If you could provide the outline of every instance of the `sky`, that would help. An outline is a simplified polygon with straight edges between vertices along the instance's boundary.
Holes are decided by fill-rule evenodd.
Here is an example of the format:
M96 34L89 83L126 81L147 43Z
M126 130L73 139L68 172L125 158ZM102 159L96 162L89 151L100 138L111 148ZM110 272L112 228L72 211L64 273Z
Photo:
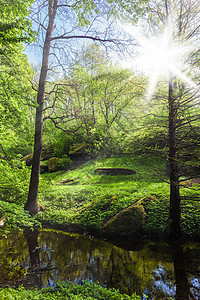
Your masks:
M111 56L114 63L120 64L124 68L128 68L135 72L142 73L149 76L149 88L148 97L152 97L151 96L155 88L160 76L164 74L168 76L170 70L174 74L181 79L191 87L196 88L194 83L182 72L182 68L181 63L184 56L188 54L191 50L191 45L185 44L177 45L168 46L171 42L171 32L170 23L164 30L160 35L152 38L147 38L142 34L142 30L140 22L135 27L130 24L118 24L119 27L134 37L139 45L136 49L138 53L135 57L127 57L121 60L116 52L111 52ZM32 46L25 46L25 53L27 54L30 64L41 64L42 54L36 52Z
M137 69L139 71L145 72L145 67L143 63L144 59L144 57L138 55L133 57L127 56L122 58L118 53L113 51L114 52L110 52L110 57L113 61L114 63L116 62L120 64L123 68L129 68L135 70ZM41 64L42 58L42 53L38 53L38 50L31 45L24 45L25 51L25 53L27 56L30 64L37 64L35 65ZM135 38L137 37L137 41L141 38L141 34L140 25L136 26L132 26L131 24L126 25L122 24L117 24L117 26L131 35ZM141 50L141 48L137 47L137 51Z

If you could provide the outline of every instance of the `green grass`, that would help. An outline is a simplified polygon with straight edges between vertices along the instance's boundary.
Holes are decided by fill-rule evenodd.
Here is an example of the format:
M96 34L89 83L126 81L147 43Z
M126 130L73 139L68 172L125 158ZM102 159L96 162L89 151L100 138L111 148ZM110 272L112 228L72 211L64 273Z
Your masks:
M44 186L39 195L40 201L46 208L45 213L40 213L38 218L42 221L50 224L66 226L72 224L77 224L87 229L93 230L97 230L101 225L104 222L114 215L143 197L147 197L153 195L162 195L164 198L168 193L168 184L162 182L161 173L165 178L165 164L152 156L143 155L135 157L127 156L123 156L116 158L107 158L90 161L82 165L76 170L65 172L61 171L56 173L48 174L43 174L42 179ZM112 167L129 168L135 170L137 174L131 175L119 175L115 176L107 175L99 175L95 173L95 169L103 167ZM49 188L45 183L50 183Z
M54 173L49 173L43 174L43 179L50 181L54 184L58 184L62 181L73 180L72 184L76 185L77 184L85 185L86 184L104 184L121 182L128 181L141 181L152 182L152 180L155 182L162 182L161 174L163 177L163 172L165 169L165 163L160 160L156 157L151 155L143 155L133 156L125 155L120 157L114 158L104 158L90 161L82 165L78 169L71 171L62 171ZM111 167L120 168L127 168L135 170L137 174L125 176L121 175L115 176L104 176L95 174L95 169L104 167L105 168Z
M153 196L155 200L149 201L146 206L147 214L147 219L144 228L147 232L163 234L168 228L167 224L169 207L169 186L166 175L166 164L156 156L150 155L143 155L135 156L126 155L116 158L108 158L92 160L80 166L76 170L66 171L61 171L54 173L46 173L41 176L41 185L39 195L39 202L46 207L45 213L39 213L38 218L43 223L60 227L64 227L70 225L78 225L87 230L94 231L98 231L101 225L114 215L142 198ZM183 233L190 235L200 235L200 207L199 202L189 201L185 201L182 216ZM119 175L115 176L107 175L99 175L95 173L95 169L103 167L128 168L136 171L135 175ZM190 189L181 188L181 195L189 194L192 195L198 195L198 187Z

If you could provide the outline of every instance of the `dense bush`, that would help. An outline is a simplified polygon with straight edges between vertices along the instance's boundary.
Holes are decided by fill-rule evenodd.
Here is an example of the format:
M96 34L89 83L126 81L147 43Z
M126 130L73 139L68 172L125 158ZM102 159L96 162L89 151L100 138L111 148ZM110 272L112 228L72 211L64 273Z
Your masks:
M19 204L24 204L27 196L28 190L28 186L30 175L30 170L29 169L25 167L25 162L21 162L21 160L20 159L16 157L15 159L10 159L8 160L4 159L0 159L0 200L3 200L9 202L13 202Z

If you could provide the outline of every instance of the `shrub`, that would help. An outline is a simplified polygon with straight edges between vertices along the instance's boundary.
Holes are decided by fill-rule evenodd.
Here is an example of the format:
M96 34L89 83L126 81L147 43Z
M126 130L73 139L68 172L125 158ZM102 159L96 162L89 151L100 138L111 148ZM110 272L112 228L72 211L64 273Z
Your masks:
M65 155L59 163L61 169L67 169L65 170L69 169L72 165L72 160L70 159L71 158Z
M116 290L112 289L108 289L100 286L91 282L83 282L81 285L68 282L58 283L55 287L47 287L40 290L26 290L22 286L17 289L10 288L0 289L0 296L2 300L8 299L12 300L17 299L22 299L53 300L53 299L58 300L66 299L75 300L84 300L82 299L93 300L97 299L100 300L138 300L141 298L135 295L129 296L125 294L120 294L120 292Z
M13 203L3 202L5 201L0 201L0 218L4 224L3 226L0 226L0 233L5 236L11 231L16 230L22 230L22 228L27 227L31 228L36 227L34 226L40 227L40 223L37 221L35 217L30 216L28 212L24 211L24 208L17 205Z

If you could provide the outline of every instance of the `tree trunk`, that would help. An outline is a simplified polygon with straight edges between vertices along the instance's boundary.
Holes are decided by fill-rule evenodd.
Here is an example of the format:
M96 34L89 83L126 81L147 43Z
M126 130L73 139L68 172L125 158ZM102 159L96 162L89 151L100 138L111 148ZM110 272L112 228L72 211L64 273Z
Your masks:
M171 75L170 73L169 80L169 93L168 97L169 107L169 135L168 139L169 155L168 160L169 166L170 188L170 201L169 218L171 221L171 228L174 235L179 237L181 234L181 215L180 204L179 183L179 179L177 167L177 161L176 138L176 113L177 115L176 101L173 88L173 80Z
M42 66L40 74L38 91L37 98L38 108L37 106L36 113L35 130L34 149L32 167L29 189L28 199L26 203L24 209L29 211L30 214L35 215L40 211L40 207L37 200L38 192L39 179L40 169L40 164L42 148L42 142L43 120L43 108L45 92L45 87L48 68L48 63L51 44L51 39L54 28L54 22L56 14L57 6L57 0L49 0L48 3L49 7L48 8L48 18L49 16L48 26L46 32L45 40L43 49L43 53Z
M179 243L181 242L176 243L172 242L171 245L172 254L172 258L174 266L175 275L176 287L176 292L175 299L193 299L192 294L191 296L190 288L187 276L186 268L185 267L186 263L184 259L184 256L183 245Z

